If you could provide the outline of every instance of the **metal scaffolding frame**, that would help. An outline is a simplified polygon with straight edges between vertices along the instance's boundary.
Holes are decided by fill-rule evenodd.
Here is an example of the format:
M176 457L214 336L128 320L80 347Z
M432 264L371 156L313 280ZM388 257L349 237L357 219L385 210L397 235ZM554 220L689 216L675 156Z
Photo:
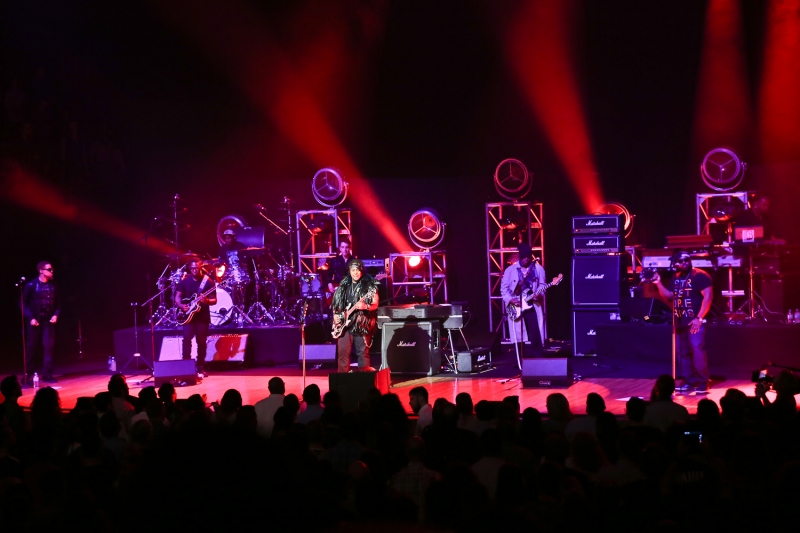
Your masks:
M389 255L389 278L392 289L392 297L395 301L404 292L406 299L411 296L414 288L423 289L428 295L429 304L440 303L449 303L448 296L446 274L446 254L444 250L423 250L418 252L409 252L393 253ZM419 257L421 261L417 267L409 267L408 260L413 257Z
M520 242L526 242L531 245L534 254L543 266L545 265L544 246L543 204L526 202L497 202L485 204L486 218L487 267L489 302L489 319L490 331L495 331L504 314L504 307L500 291L503 272L510 263L510 256L517 253L517 247ZM508 339L507 325L503 324L504 339Z
M712 217L708 214L711 207L710 202L715 198L725 198L729 203L733 199L739 200L745 208L749 208L748 199L753 193L750 191L743 191L739 192L715 193L700 193L696 195L696 227L697 235L706 235L710 234L710 226Z
M338 252L339 241L340 237L346 237L350 239L352 246L351 215L350 209L340 209L333 208L324 210L309 210L296 212L296 223L298 254L298 274L316 273L319 260L335 257ZM314 221L319 222L321 218L331 220L332 226L329 232L314 232Z

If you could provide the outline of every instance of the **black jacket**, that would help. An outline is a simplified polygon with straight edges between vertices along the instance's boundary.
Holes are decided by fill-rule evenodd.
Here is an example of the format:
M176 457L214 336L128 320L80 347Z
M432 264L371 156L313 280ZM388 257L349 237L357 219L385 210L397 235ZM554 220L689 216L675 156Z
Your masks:
M32 319L43 320L48 320L54 316L58 316L60 312L60 297L58 288L53 281L46 283L42 283L38 277L27 282L24 287L22 297L24 309L24 316L28 322ZM44 286L53 290L52 302L48 302L48 296L47 291Z

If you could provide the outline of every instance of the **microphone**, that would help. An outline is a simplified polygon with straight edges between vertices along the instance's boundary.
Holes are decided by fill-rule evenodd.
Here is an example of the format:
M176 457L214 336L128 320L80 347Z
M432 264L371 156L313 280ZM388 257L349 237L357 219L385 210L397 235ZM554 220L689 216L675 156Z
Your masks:
M24 276L22 277L21 277L19 281L15 284L15 286L19 286L25 283L26 279Z
M255 206L254 207L259 210L264 211L267 209L265 208L264 208L262 204L258 203L260 204L255 204Z

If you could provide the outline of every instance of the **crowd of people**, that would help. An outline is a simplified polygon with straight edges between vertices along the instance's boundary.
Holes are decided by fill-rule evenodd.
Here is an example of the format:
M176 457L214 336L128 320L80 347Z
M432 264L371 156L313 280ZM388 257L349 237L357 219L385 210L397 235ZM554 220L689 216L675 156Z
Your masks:
M22 392L15 375L0 382L0 522L3 532L66 528L85 531L129 531L153 526L191 531L259 525L270 530L402 529L469 531L509 530L520 531L648 531L765 529L775 531L795 530L800 454L795 375L785 371L774 382L775 395L759 384L754 397L729 388L719 403L702 398L693 417L672 397L676 382L668 375L656 380L650 400L630 398L623 418L609 413L600 394L588 394L583 415L576 415L563 393L549 394L546 413L521 407L517 396L475 403L467 392L430 402L426 387L411 388L406 399L374 390L355 412L343 412L340 395L309 384L298 399L277 376L269 381L269 397L245 406L239 391L229 389L217 403L197 395L178 401L172 384L144 388L131 397L123 374L112 375L106 391L81 399L65 414L57 390L48 386L37 390L29 412L16 403Z

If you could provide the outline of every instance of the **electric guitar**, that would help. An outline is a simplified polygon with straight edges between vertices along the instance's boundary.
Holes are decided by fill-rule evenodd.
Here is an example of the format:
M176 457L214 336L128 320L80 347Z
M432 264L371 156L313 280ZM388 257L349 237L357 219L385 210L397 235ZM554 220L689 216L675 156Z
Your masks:
M510 303L506 306L506 310L508 317L515 321L519 320L522 314L533 306L534 300L548 289L559 284L563 279L563 274L559 274L556 278L555 276L550 283L539 285L535 291L529 288L523 289L520 295L520 309L515 303Z
M333 299L333 295L338 287L339 287L339 283L332 283L333 287L333 291L325 290L325 300L327 307L331 307ZM379 281L384 279L388 277L387 273L382 273L374 276L373 280Z
M345 329L352 323L352 315L357 309L357 305L367 299L374 297L377 291L377 287L373 286L369 291L343 313L338 313L340 320L338 324L334 321L332 329L332 337L337 340L343 334Z
M178 309L176 320L180 326L187 324L200 309L201 305L201 300L213 292L218 288L224 288L229 281L225 280L213 286L206 291L199 295L195 293L192 297L182 299L181 303L188 305L187 311L182 311Z

